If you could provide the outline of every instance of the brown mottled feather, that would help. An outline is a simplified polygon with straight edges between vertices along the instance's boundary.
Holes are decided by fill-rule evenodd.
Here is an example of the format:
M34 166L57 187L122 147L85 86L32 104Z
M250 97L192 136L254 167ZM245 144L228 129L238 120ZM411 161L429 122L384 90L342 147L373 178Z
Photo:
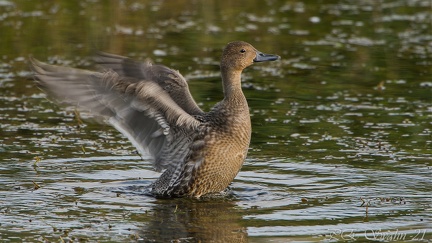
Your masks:
M49 65L31 58L31 65L39 86L59 102L75 106L84 111L88 111L96 117L101 117L129 138L141 153L150 153L154 159L154 165L157 170L164 170L163 174L152 184L152 194L163 197L175 197L186 196L199 197L208 193L215 193L223 191L235 177L240 169L246 156L251 136L251 127L248 104L241 89L241 71L254 62L278 60L278 56L260 53L249 44L244 42L231 42L224 50L221 62L221 70L224 92L224 99L213 107L210 112L204 113L197 105L190 94L186 80L180 73L161 65L154 65L149 62L141 63L128 58L102 52L94 59L107 70L99 72Z

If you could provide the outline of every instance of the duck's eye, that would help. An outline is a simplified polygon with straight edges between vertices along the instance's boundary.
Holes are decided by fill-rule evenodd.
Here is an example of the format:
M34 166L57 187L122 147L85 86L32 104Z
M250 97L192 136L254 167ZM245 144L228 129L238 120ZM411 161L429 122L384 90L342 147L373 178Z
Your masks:
M247 51L245 49L241 49L240 51L241 53L245 53Z

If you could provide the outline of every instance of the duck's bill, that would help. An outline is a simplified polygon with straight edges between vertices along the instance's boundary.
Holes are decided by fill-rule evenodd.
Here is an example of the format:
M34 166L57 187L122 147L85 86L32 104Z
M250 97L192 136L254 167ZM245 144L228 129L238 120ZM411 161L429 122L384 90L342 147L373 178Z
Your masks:
M271 54L266 54L258 51L256 52L256 56L253 60L254 62L258 62L273 61L280 59L280 56Z

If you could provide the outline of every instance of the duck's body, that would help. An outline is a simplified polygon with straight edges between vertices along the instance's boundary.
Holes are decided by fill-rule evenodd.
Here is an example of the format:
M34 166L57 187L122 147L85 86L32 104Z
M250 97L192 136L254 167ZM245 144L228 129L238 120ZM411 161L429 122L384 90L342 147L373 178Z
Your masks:
M221 62L221 71L225 98L206 113L199 108L190 94L186 81L179 73L164 66L147 63L139 63L124 57L103 53L97 57L96 62L110 69L103 72L96 72L48 65L32 59L32 66L36 73L35 77L42 88L62 102L78 106L80 109L89 111L96 116L103 117L131 140L140 152L148 152L154 157L156 170L166 170L152 185L151 191L154 195L162 197L180 197L184 196L197 197L210 193L222 192L236 176L245 160L251 136L251 126L247 101L241 89L241 71L254 62L278 60L278 56L260 53L247 42L231 42L224 50Z
M196 116L202 123L194 131L193 139L189 148L190 151L187 156L183 165L174 167L165 171L161 177L153 184L153 190L157 195L168 196L181 196L186 195L198 197L204 194L212 192L221 192L229 185L239 171L246 157L251 136L251 126L248 107L244 98L244 101L236 101L239 106L231 107L232 102L223 101L218 104L208 113L202 116ZM177 175L180 179L175 183L171 183L177 180Z

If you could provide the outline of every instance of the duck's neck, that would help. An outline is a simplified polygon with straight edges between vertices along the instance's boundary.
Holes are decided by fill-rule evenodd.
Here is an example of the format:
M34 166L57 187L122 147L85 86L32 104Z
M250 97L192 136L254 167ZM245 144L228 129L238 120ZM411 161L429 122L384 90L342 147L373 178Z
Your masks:
M224 95L224 99L219 103L219 107L218 112L222 112L228 124L230 124L230 129L234 129L234 127L241 127L237 132L244 134L242 136L246 134L247 138L245 141L249 141L250 139L251 124L248 104L241 87L241 71L222 70L222 76Z
M227 68L221 67L221 72L223 85L224 99L224 100L229 101L246 102L246 100L241 87L241 71L234 70Z

